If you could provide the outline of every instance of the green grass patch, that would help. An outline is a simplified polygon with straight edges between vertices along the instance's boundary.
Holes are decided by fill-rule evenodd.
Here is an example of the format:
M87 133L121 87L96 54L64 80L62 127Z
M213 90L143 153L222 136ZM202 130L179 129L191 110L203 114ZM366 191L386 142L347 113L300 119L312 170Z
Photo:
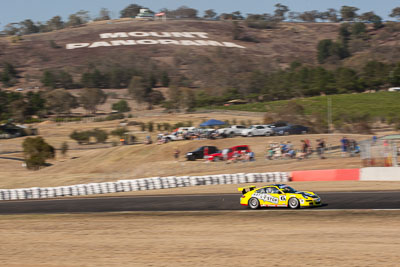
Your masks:
M345 94L328 96L332 99L332 114L334 117L343 114L360 114L358 115L368 114L373 117L379 117L388 119L394 117L400 117L400 92L378 92L375 93ZM304 98L292 100L284 100L268 102L263 102L239 105L225 106L212 106L207 108L211 109L247 111L256 112L275 112L287 105L289 101L294 101L302 105L305 109L305 115L318 114L327 114L327 107L328 105L327 96L318 96L316 97Z

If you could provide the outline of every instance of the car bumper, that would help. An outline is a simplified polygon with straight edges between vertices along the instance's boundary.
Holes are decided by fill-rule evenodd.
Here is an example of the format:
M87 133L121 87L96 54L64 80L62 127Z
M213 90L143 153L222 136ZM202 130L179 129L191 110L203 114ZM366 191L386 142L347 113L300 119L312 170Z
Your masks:
M300 203L300 206L303 207L315 207L322 206L322 201L319 199L310 199L306 200L302 203Z

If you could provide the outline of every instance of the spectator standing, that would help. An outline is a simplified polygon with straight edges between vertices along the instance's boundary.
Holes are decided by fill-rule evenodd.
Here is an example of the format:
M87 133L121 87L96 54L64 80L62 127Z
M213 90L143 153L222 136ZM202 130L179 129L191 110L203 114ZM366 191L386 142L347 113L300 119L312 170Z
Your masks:
M342 157L345 157L347 152L348 152L349 146L349 140L345 137L347 136L343 136L343 137L340 141L341 143Z
M174 153L174 157L176 161L179 161L179 156L180 152L178 148L175 148Z
M209 150L208 146L204 148L203 156L205 157L203 157L207 162L208 160L209 154Z
M223 160L226 161L228 160L228 156L229 150L230 149L226 148L222 150L222 152Z
M317 152L320 159L325 159L324 155L325 145L325 141L322 139L317 139Z

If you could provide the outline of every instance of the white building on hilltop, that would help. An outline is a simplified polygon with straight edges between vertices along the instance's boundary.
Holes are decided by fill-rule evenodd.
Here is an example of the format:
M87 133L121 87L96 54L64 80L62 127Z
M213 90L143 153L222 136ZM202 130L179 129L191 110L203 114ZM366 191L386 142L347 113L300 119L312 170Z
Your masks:
M149 10L150 9L144 8L146 9L140 9L140 10L139 14L134 18L138 19L144 19L153 20L154 18L154 13Z

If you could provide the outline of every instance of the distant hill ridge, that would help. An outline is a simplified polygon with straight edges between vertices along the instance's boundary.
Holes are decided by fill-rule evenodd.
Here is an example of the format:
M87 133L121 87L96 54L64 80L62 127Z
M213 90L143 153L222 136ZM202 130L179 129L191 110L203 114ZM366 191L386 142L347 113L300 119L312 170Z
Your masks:
M0 62L11 62L17 69L22 77L20 81L23 85L34 84L40 84L40 77L45 69L66 69L78 80L83 69L90 69L96 66L100 69L103 64L118 64L123 66L136 57L146 58L162 64L167 64L171 70L182 72L193 63L193 58L202 56L213 58L216 53L227 53L234 60L246 61L254 67L259 65L265 70L274 70L288 67L294 60L311 65L318 65L316 49L318 42L324 39L337 40L340 23L279 23L275 29L256 29L247 27L243 21L236 29L232 21L200 21L196 20L174 21L150 21L118 20L101 23L93 23L83 27L65 29L48 33L25 35L20 38L8 37L0 38ZM353 56L345 60L333 63L357 68L369 60L374 59L386 62L395 62L400 61L399 44L399 32L389 30L385 28L377 30L369 30L365 40L355 40L350 47ZM212 62L209 68L228 68L226 64L219 66ZM239 38L233 39L235 29L239 31ZM209 63L205 62L201 64L204 68ZM175 60L177 55L181 55L180 60ZM97 48L95 49L76 49L78 48ZM328 68L335 65L327 64Z

